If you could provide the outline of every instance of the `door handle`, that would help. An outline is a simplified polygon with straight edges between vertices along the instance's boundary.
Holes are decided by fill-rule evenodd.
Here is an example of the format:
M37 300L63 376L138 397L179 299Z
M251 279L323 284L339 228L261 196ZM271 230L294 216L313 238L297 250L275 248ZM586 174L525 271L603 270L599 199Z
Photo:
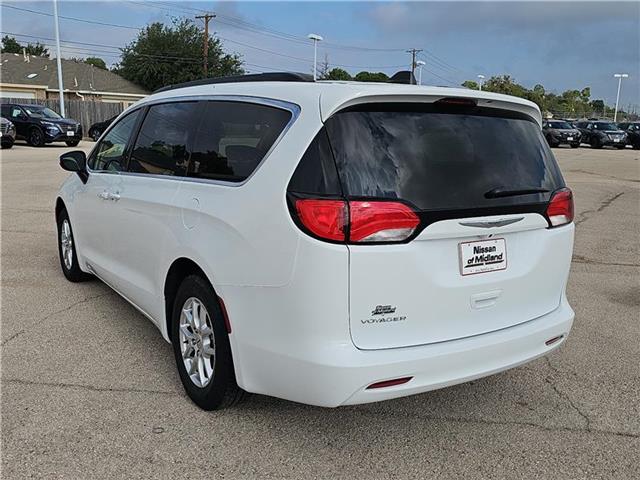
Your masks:
M110 199L116 202L121 198L120 194L116 192L117 193L111 193L110 195Z
M110 193L105 190L100 193L97 194L98 198L102 199L103 200L109 200L110 198Z

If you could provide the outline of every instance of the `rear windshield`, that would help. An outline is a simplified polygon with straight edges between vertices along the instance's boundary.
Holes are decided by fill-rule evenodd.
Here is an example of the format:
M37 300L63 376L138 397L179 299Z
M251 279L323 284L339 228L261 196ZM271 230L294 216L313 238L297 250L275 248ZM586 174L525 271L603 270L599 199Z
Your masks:
M548 123L551 128L558 129L571 129L573 128L570 124L566 122L556 121L551 121L553 122L548 122Z
M330 118L326 125L344 193L349 197L400 199L410 202L420 210L444 210L486 208L547 202L553 191L563 187L564 183L558 167L537 123L526 116L502 110L473 108L469 111L443 111L430 106L394 107L389 105L367 106L366 110L343 111ZM544 189L546 192L493 198L489 191L525 189Z

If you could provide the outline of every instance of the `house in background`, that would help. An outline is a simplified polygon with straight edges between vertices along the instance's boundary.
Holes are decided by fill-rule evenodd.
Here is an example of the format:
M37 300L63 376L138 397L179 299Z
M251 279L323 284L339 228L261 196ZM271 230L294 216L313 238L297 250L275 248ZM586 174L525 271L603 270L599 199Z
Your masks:
M47 99L54 100L59 98L56 60L46 57L33 56L25 54L1 53L0 58L0 98L43 100ZM79 100L130 104L150 94L144 89L112 72L98 68L92 65L73 60L62 59L63 84L65 100Z

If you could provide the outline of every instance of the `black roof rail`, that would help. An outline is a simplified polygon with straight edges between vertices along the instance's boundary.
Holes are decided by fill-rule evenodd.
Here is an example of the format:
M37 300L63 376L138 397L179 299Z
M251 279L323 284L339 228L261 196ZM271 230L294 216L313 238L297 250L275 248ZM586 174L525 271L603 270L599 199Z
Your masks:
M167 86L157 89L152 93L157 93L180 88L195 86L214 84L250 82L267 82L271 81L286 82L313 82L313 75L294 72L267 72L269 73L252 74L231 76L210 78L206 78Z
M399 71L391 77L388 81L388 83L406 84L410 84L415 85L417 84L416 78L411 71Z

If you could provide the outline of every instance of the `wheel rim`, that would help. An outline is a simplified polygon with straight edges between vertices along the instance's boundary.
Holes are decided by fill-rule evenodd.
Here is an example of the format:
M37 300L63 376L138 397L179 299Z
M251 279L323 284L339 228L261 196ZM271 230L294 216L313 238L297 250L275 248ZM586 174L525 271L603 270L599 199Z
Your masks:
M41 135L39 131L37 130L33 130L31 138L33 144L39 144L41 140Z
M67 270L71 270L73 263L73 240L71 232L70 225L67 219L65 219L62 224L60 235L60 240L63 259L65 266Z
M179 322L179 338L182 357L185 369L191 381L200 388L206 387L213 380L216 353L215 348L215 338L210 315L202 302L195 297L190 297L183 305Z

